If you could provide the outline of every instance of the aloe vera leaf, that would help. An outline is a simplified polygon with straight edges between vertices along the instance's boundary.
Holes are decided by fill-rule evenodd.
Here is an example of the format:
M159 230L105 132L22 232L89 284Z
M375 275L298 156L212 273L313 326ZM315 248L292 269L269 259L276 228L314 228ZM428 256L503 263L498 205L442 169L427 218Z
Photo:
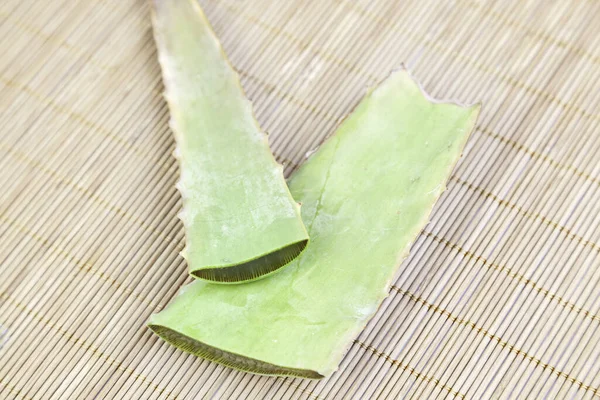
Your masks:
M161 312L152 316L148 326L167 341L184 350L231 367L255 373L320 378L334 372L352 340L357 336L388 294L391 282L400 263L408 254L411 244L426 224L433 206L445 188L445 184L476 122L480 107L432 101L404 69L394 73L376 89L368 94L338 130L298 171L289 182L293 196L303 203L302 216L311 236L311 241L304 253L282 271L266 279L234 287L196 282L184 287L171 303Z
M180 214L186 233L186 246L182 253L193 276L207 280L230 283L254 279L273 272L299 255L308 243L308 235L301 219L299 205L293 200L283 176L283 168L275 160L270 151L266 135L261 130L253 114L252 107L241 87L238 76L229 63L209 23L195 0L153 0L153 25L171 118L170 124L177 142L175 154L179 161L181 176L177 185L183 200L183 208Z

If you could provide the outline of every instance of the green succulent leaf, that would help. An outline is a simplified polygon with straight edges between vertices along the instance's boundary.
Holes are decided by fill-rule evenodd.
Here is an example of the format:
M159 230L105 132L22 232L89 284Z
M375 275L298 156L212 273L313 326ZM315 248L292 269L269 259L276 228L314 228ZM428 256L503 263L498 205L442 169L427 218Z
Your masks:
M176 137L177 147L175 154L179 161L181 176L177 186L183 198L183 209L180 215L186 234L186 246L182 254L188 263L190 272L195 277L213 281L230 283L251 280L273 272L298 256L307 245L308 235L300 217L299 205L292 198L284 180L282 166L277 164L270 151L266 135L261 130L253 114L252 108L241 87L238 76L229 63L210 25L195 0L153 0L153 24L171 117L171 127Z
M292 195L303 204L302 218L310 233L311 241L304 252L286 268L266 279L237 286L218 285L196 282L184 287L163 311L150 317L149 327L167 341L184 350L231 367L254 373L319 378L329 375L335 370L349 346L388 295L391 281L414 240L426 224L433 206L445 188L445 184L476 122L480 105L466 107L455 104L432 101L405 70L398 70L366 96L351 115L339 126L338 130L298 171L289 182Z

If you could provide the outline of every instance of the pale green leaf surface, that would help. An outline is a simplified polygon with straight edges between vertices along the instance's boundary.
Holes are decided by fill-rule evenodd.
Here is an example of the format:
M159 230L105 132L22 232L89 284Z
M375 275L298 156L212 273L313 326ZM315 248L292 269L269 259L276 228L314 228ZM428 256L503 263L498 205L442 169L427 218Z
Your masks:
M182 253L188 263L191 275L201 278L224 282L234 282L252 279L273 272L297 256L306 246L308 235L300 217L299 205L292 198L284 180L282 167L276 163L270 151L266 135L260 129L254 117L250 103L244 95L237 75L228 62L209 24L195 0L153 0L153 24L171 117L171 126L176 138L177 146L175 153L180 162L181 176L178 186L183 198L183 209L180 215L186 231L186 248Z
M445 184L475 124L479 111L479 105L469 107L430 101L405 69L394 73L366 97L332 137L298 170L289 183L293 197L302 203L302 216L312 240L304 252L286 268L266 279L241 285L227 286L196 282L186 286L164 310L151 318L150 327L168 341L183 349L232 367L263 374L290 375L317 378L331 374L337 367L351 342L374 314L388 293L391 281L414 240L426 224L434 204L445 188Z

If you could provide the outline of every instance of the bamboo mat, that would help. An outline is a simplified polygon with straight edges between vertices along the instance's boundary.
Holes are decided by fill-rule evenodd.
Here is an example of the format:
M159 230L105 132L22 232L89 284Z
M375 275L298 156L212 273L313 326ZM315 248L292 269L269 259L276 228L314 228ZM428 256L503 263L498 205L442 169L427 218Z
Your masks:
M163 308L187 278L186 266L177 252L183 247L183 229L176 215L181 206L175 183L178 175L157 58L146 0L2 0L0 8L0 398L126 398L343 399L541 398L588 399L600 396L600 137L598 131L600 116L600 3L595 0L438 1L434 0L200 0L255 105L256 116L269 134L273 150L289 175L362 97L366 89L404 62L434 96L484 104L479 125L432 216L431 221L413 247L381 309L352 346L336 374L321 381L260 377L235 371L187 355L158 340L144 325L150 314Z

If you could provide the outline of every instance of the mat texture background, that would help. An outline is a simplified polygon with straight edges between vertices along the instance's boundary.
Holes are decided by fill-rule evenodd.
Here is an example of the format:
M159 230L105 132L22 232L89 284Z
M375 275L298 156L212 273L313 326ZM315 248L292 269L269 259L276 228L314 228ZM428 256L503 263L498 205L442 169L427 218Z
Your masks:
M272 148L289 175L335 128L337 123L360 99L366 90L403 62L434 96L484 104L479 125L422 235L418 238L386 301L349 351L337 373L322 381L260 377L235 371L186 355L159 340L144 325L150 314L162 308L189 277L179 252L183 245L183 228L176 216L181 206L175 186L178 174L158 63L146 0L3 0L0 4L0 380L0 398L223 398L255 399L428 398L600 398L600 133L600 3L595 0L438 1L434 0L200 0L255 106L257 118L270 135Z

